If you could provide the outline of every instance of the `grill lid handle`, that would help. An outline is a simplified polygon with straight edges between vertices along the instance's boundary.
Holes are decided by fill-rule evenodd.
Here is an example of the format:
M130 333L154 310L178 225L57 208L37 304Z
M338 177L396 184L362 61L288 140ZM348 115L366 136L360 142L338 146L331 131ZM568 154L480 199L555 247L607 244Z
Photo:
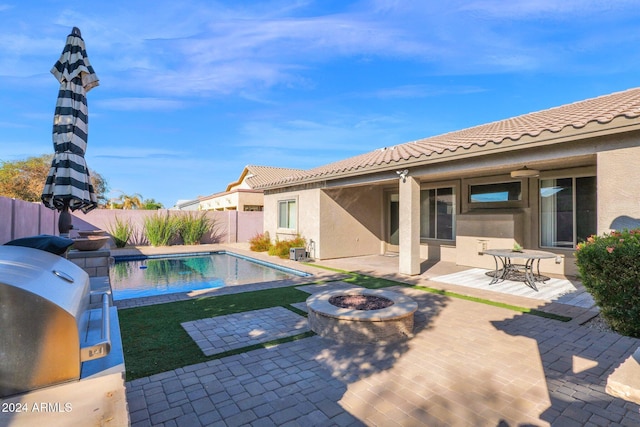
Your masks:
M107 293L103 293L102 298L102 316L101 337L101 341L97 343L80 349L80 356L82 362L96 359L104 357L108 355L111 349L110 324L109 305L109 296Z
M73 277L66 273L62 271L56 270L54 270L51 272L60 278L70 283L74 283L74 281Z

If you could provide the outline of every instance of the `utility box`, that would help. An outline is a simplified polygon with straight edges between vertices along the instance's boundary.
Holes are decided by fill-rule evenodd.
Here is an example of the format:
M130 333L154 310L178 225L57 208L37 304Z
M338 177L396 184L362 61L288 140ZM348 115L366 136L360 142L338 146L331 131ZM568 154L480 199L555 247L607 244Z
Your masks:
M290 260L293 260L298 261L306 257L306 252L305 248L290 248Z

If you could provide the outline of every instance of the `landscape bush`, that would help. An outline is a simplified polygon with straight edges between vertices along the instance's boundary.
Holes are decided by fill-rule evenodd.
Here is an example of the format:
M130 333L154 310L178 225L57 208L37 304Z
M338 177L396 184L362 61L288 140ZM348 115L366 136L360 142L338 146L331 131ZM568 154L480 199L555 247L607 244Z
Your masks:
M601 316L614 331L627 336L640 337L640 229L613 232L599 236L591 236L584 242L577 244L576 258L581 280L586 289L593 297L600 310Z
M121 248L125 247L128 243L134 231L134 228L130 220L122 220L116 216L114 222L108 225L108 231L111 235L114 240L116 247Z
M204 235L211 232L214 226L214 222L207 217L205 212L201 212L200 214L189 213L181 216L178 221L177 228L178 235L181 237L185 245L191 245L200 244L201 241Z
M168 212L164 215L157 213L144 217L144 233L148 240L150 245L155 246L167 246L176 235L178 231L180 222L178 216L171 216Z
M289 240L282 240L276 239L275 244L270 247L268 251L269 255L277 256L281 258L289 258L290 249L296 247L306 247L306 240L302 237L298 235L294 238Z
M258 233L249 240L250 246L250 251L261 252L265 252L269 251L272 246L271 240L268 231L262 233Z

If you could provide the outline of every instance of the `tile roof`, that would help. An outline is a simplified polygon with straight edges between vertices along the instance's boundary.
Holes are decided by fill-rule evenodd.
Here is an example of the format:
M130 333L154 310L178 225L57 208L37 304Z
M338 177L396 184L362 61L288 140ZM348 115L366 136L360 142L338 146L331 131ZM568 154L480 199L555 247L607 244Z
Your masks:
M545 132L557 133L567 128L581 129L590 123L606 124L618 117L636 118L640 117L640 87L628 90L511 118L423 139L383 148L308 170L290 174L261 184L261 188L275 188L298 183L319 181L342 175L355 175L385 166L431 156L468 148L474 146L483 147L489 144L500 144L508 140L516 141L526 136L536 137Z
M267 183L285 178L297 173L304 172L300 169L285 168L253 165L246 165L247 172L246 183L252 188L256 188Z

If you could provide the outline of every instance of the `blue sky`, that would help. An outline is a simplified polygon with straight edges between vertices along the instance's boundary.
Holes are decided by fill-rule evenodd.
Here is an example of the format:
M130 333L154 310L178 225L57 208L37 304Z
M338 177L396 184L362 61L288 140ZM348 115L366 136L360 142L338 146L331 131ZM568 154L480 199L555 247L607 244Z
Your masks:
M11 161L53 152L51 132L58 83L50 73L73 26L81 28L89 57L101 84L89 93L89 142L86 155L88 166L108 179L113 195L138 193L171 207L176 201L219 192L237 178L246 164L307 169L380 148L640 86L640 1L543 0L411 1L374 0L262 1L142 1L74 2L51 0L0 1L0 160Z

